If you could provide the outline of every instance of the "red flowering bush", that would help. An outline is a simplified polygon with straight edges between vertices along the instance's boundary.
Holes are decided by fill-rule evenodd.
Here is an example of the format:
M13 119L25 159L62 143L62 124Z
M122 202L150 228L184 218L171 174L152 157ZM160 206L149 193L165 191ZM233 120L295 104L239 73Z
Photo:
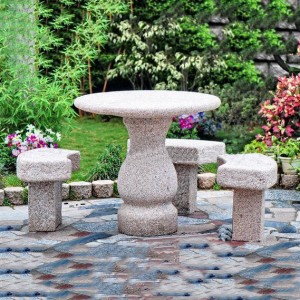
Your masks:
M268 146L272 146L272 141L274 137L283 142L290 138L297 138L300 134L300 74L296 76L286 77L278 77L277 89L272 100L267 100L262 104L260 112L267 122L267 124L261 127L265 130L265 136L260 135L256 138L263 140Z

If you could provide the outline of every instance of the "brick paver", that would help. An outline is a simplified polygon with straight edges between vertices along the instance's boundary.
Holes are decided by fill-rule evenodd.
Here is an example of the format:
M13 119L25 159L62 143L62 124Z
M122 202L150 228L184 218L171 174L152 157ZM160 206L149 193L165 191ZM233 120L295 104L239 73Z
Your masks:
M140 238L117 234L117 210L122 201L118 199L108 199L67 202L63 206L63 223L56 232L40 233L29 233L27 225L27 207L0 208L0 298L9 299L169 299L300 299L300 221L296 219L299 214L299 207L295 201L274 200L274 191L271 200L266 202L265 240L260 243L224 242L218 239L217 229L221 225L231 223L232 193L226 191L216 192L198 192L198 211L189 217L179 217L179 231L174 235Z

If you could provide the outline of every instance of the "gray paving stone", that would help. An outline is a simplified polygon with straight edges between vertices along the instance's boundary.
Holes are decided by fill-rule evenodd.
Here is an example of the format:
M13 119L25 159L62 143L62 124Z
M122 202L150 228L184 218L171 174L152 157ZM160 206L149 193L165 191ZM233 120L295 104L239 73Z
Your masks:
M274 189L270 189L266 191L265 197L266 201L276 200L281 201L299 201L300 203L300 191L290 190Z

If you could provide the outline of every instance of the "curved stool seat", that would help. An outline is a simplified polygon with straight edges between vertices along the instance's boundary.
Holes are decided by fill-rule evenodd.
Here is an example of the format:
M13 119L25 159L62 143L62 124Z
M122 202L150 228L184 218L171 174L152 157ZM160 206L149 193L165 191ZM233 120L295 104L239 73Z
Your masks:
M273 158L259 154L238 154L236 155L223 155L218 157L218 162L219 166L217 174L217 181L222 187L234 189L233 208L233 240L240 241L259 241L263 239L265 206L264 208L264 198L265 190L273 186L277 181L277 164Z

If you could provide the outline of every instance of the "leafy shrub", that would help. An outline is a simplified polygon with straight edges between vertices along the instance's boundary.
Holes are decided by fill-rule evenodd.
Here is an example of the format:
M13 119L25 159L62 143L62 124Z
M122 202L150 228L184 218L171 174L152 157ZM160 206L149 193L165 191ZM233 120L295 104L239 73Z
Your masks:
M51 128L55 130L60 129L63 123L75 115L72 106L74 99L78 94L76 78L78 75L78 69L74 68L68 68L68 63L64 61L65 62L61 68L53 72L50 77L51 79L44 77L40 71L44 66L51 63L42 54L45 49L53 49L55 41L52 37L51 33L44 30L35 17L38 16L39 8L34 1L16 0L4 0L3 5L0 9L0 17L3 21L0 28L0 128L4 128L7 134L8 133L18 129L24 129L27 124L33 124L40 129Z
M202 112L195 115L182 115L176 118L174 118L168 133L166 137L173 138L196 139L210 139L214 137L216 133L217 128L220 128L220 124L216 124L212 119L206 117L205 113Z
M251 127L255 124L259 123L260 119L258 113L259 109L259 105L266 93L265 87L241 81L231 85L227 84L220 86L212 83L204 88L199 90L201 92L208 93L216 95L221 99L221 103L220 107L216 110L212 112L212 118L215 122L224 124L225 125L247 125Z
M195 90L204 83L212 72L217 73L226 67L223 60L215 55L202 55L195 51L187 54L185 49L180 49L184 51L176 51L176 47L173 47L175 37L182 34L182 30L177 20L170 19L162 19L159 23L149 24L143 21L139 21L132 16L131 19L120 22L115 25L115 32L110 34L110 39L113 44L123 51L116 57L114 66L108 71L108 78L112 79L118 77L126 79L131 83L133 89L160 89L183 90Z
M224 60L224 68L221 68L218 72L214 72L210 74L209 80L215 84L221 85L228 84L232 84L242 82L243 84L252 85L256 84L256 85L260 86L264 84L261 73L256 69L254 62L250 60L246 61L240 56L236 54L232 53L230 54L226 54L222 57Z
M271 146L273 142L274 137L282 141L285 141L290 138L294 138L300 136L300 75L294 76L288 77L279 77L276 91L274 95L273 99L265 101L262 105L260 112L267 123L262 127L265 132L265 136L259 136L256 138L263 140L267 145Z
M245 145L244 149L244 153L259 153L263 154L267 152L270 148L266 146L265 142L254 140L252 142L246 145Z
M300 156L300 138L296 139L290 138L284 142L276 140L276 144L279 150L279 155L284 157L295 158L299 158Z
M253 130L249 130L249 127L238 125L232 126L224 125L222 129L223 130L217 131L216 139L221 140L225 143L226 147L226 152L230 154L233 153L238 153L243 152L245 145L248 144L255 139L255 136L260 132L261 132L260 128L254 128Z
M90 181L101 180L99 179L105 180L105 179L109 180L113 180L117 179L120 168L122 163L121 150L121 146L117 145L116 145L111 144L107 145L102 155L99 156L95 165L89 172L86 177L86 180L92 182Z
M261 31L258 29L251 29L246 25L240 22L234 22L226 27L224 31L225 37L224 44L228 49L230 51L238 54L242 54L246 56L249 56L254 54L261 50L262 46L261 39L260 41L261 35Z

